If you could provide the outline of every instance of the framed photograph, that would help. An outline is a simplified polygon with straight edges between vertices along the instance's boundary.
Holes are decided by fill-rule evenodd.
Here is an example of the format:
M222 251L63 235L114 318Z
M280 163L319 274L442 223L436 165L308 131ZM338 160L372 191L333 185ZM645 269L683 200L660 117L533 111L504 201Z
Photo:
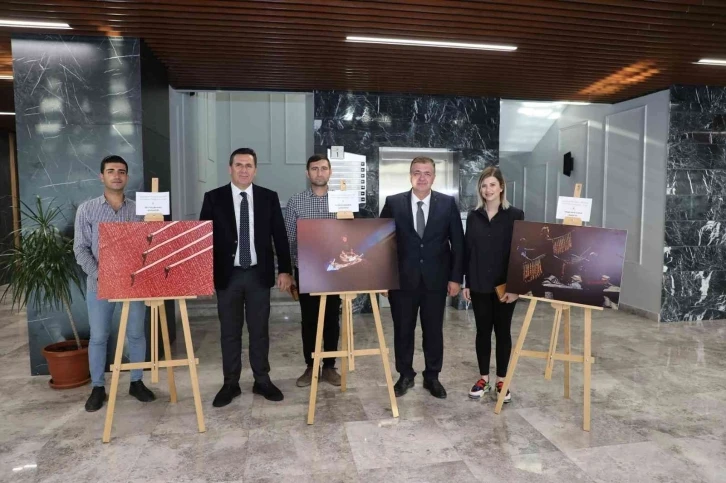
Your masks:
M132 222L99 224L99 276L98 298L104 299L169 298L185 296L196 296L213 295L213 290L212 221L177 221L173 222Z
M299 292L304 293L334 293L358 291L389 290L399 289L397 251L395 233L395 222L390 219L356 219L348 220L326 219L298 220L297 228L298 242L298 264L300 272L300 283Z
M587 305L618 309L625 255L627 232L623 230L521 221L515 221L507 278L507 292Z

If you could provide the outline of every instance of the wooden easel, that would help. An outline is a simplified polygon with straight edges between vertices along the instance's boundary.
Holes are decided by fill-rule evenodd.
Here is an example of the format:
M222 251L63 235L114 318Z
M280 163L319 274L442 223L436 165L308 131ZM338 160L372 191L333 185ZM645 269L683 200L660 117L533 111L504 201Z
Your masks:
M171 403L177 403L177 398L173 367L184 366L189 366L199 432L206 432L203 414L196 366L199 362L194 355L186 302L187 299L195 299L197 296L183 297L140 299L118 299L109 301L123 303L112 374L103 438L104 443L110 442L114 412L120 374L122 370L151 369L151 383L159 383L159 368L167 368L167 375ZM151 307L151 334L150 341L151 353L149 362L121 363L122 356L126 333L130 302L144 301L146 306ZM172 360L165 305L165 300L178 300L179 304L187 354L187 359ZM161 330L165 361L159 361L158 340L158 330L160 325ZM150 214L145 216L144 221L164 221L162 214ZM158 192L158 178L152 178L152 192Z
M388 356L376 294L381 293L386 293L386 289L377 291L349 292L337 292L315 293L310 295L321 297L320 301L317 328L312 379L307 424L312 425L314 421L318 383L321 359L331 357L341 357L341 391L345 392L347 388L347 372L354 370L354 356L381 355L389 395L391 402L392 414L395 419L399 416ZM365 349L354 349L353 327L353 313L352 302L360 294L366 294L370 296L378 340L379 348ZM342 304L342 350L338 351L321 352L327 296L336 295L340 296ZM337 219L354 219L353 212L337 212ZM345 181L341 179L341 191L346 189Z
M352 321L349 325L347 332L343 332L342 336L347 338L347 343L350 350L348 357L347 355L348 363L348 371L353 372L355 369L354 342L353 327ZM345 319L347 309L351 315L352 313L352 300L355 299L355 295L348 299L341 297L342 307L342 315ZM337 219L354 219L354 213L351 211L341 211L336 214ZM345 180L340 180L340 191L347 191L347 185ZM351 307L348 309L348 304Z
M583 429L590 432L591 372L591 366L595 359L591 355L591 338L592 310L603 310L602 307L597 307L562 301L554 302L548 299L523 295L520 297L531 300L520 333L513 351L507 374L495 408L495 413L499 415L504 403L504 398L511 384L520 357L528 357L546 360L545 379L551 380L555 360L564 361L564 398L570 399L570 371L572 362L583 363L584 377ZM538 301L549 303L555 309L555 313L548 352L540 351L522 350ZM584 339L582 355L575 355L571 353L571 307L580 307L584 309ZM564 353L556 353L559 334L560 324L564 317ZM566 217L563 221L563 225L582 226L582 219L573 217ZM575 187L574 197L580 198L581 194L582 184L578 183Z

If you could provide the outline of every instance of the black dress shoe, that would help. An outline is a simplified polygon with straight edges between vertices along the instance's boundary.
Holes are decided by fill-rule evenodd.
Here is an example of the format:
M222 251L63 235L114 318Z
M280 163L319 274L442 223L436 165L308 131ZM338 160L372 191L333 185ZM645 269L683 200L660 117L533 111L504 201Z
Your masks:
M284 398L283 393L271 382L261 383L255 382L253 386L253 393L261 395L266 399L272 401L282 401Z
M444 388L438 380L439 379L424 379L423 387L429 391L435 398L445 399L447 396L446 390Z
M85 404L85 410L89 412L94 412L102 408L106 398L105 388L102 386L96 386L98 387L93 387L92 392Z
M401 397L407 393L408 389L413 388L415 384L414 379L409 377L401 376L394 386L394 392L396 397Z
M241 394L241 390L239 384L224 384L223 386L214 399L213 404L214 407L223 407L229 404L233 399Z
M135 381L130 384L129 394L136 398L138 400L142 402L150 402L155 400L156 398L152 391L147 388L142 381Z

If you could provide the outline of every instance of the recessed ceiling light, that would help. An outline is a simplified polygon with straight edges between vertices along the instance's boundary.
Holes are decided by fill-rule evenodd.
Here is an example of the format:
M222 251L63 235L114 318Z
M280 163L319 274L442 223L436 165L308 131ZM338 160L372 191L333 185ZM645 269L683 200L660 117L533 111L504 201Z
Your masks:
M554 103L550 101L525 101L520 104L525 107L531 107L538 108L547 107L551 107Z
M31 28L54 29L72 29L67 23L57 22L26 21L24 20L0 19L0 27L18 27Z
M453 42L426 40L405 39L395 38L368 37L356 36L348 36L345 40L349 42L383 44L414 46L453 48L481 50L506 51L513 51L518 50L516 46L490 44Z
M553 109L543 108L540 109L531 107L520 107L517 112L524 115L531 117L545 118L549 116L553 113Z
M699 61L694 64L709 65L713 65L726 66L726 59L700 59Z
M661 69L655 61L648 60L646 61L639 61L619 69L578 92L581 96L604 95L610 95L631 87L661 73Z
M13 116L16 114L13 112L0 112L0 115L8 115Z
M579 105L583 106L592 104L590 102L580 101L526 101L521 104L526 107L534 107L536 108L569 105Z
M575 105L584 106L592 104L590 102L578 101L560 101L556 103L558 104L565 105Z

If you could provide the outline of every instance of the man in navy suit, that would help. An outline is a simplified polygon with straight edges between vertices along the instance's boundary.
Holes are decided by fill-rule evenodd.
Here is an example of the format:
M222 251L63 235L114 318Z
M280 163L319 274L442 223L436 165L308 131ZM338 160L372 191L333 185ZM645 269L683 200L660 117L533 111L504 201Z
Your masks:
M447 296L455 296L459 293L463 276L464 235L460 214L454 198L431 190L435 177L435 165L432 159L425 157L415 157L410 166L412 190L387 197L380 218L394 218L396 225L396 234L399 270L400 288L389 293L394 329L396 368L401 376L394 387L396 396L401 397L413 386L416 373L413 368L414 339L416 323L419 310L423 335L423 348L425 359L424 388L437 398L446 398L446 391L437 378L442 367L443 353L443 320Z
M229 166L231 183L205 193L200 220L213 220L213 270L221 332L224 384L212 403L216 407L225 406L241 393L239 382L241 371L241 347L242 327L246 319L249 335L249 358L254 377L253 392L273 401L283 401L283 394L271 381L269 375L270 368L268 359L269 343L270 288L275 285L275 273L274 256L277 255L278 270L277 287L283 291L289 291L292 283L290 250L278 195L274 191L252 184L257 168L257 156L251 148L239 148L230 155Z

